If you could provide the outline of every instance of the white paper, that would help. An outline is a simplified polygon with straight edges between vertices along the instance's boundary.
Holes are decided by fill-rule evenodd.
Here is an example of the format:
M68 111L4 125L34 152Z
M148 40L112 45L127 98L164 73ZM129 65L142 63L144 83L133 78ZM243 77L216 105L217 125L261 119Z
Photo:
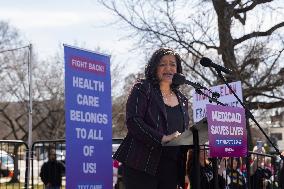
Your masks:
M167 143L163 144L163 146L171 146L188 145L193 145L193 134L191 130L189 129L190 130L186 130L180 135L178 137ZM192 126L193 127L194 127L198 130L199 138L199 145L201 145L205 144L208 140L208 125L206 120L205 118L200 121Z

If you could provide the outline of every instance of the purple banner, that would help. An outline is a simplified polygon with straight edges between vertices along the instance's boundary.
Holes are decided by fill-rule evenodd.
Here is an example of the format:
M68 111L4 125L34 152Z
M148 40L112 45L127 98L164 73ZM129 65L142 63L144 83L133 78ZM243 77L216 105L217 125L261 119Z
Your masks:
M206 106L207 113L208 129L209 144L210 150L209 157L241 157L246 156L247 152L247 136L246 127L245 110L242 108L224 106L220 106L208 104Z
M75 189L108 189L112 188L112 122L111 89L110 66L110 58L109 56L64 45L65 65L65 98L66 132L66 188Z

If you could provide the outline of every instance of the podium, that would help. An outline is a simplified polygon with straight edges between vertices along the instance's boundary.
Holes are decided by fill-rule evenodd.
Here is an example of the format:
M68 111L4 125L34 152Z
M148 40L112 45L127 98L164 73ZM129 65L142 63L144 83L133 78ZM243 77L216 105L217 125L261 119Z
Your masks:
M199 144L205 144L208 140L208 125L207 120L208 119L204 118L203 119L196 123L192 125L189 129L185 131L179 136L173 140L169 142L164 144L164 146L186 146L189 150L189 148L193 148L193 155L192 170L193 168L195 174L193 175L192 176L191 184L192 188L196 189L200 189L200 165L199 158L200 148ZM217 178L215 174L215 172L213 178L216 180L218 180L214 178Z
M195 131L198 132L198 145L206 143L208 140L208 127L207 120L208 119L204 118L203 119L193 125L187 130L186 130L179 136L173 140L169 142L164 144L164 146L190 146L194 145L194 139L193 135Z

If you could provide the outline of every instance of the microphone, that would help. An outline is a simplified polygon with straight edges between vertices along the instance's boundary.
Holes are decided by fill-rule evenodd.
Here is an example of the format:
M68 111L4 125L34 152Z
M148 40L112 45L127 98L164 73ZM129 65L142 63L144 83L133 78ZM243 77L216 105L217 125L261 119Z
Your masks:
M175 85L180 85L185 84L190 85L195 88L198 89L202 89L209 90L205 87L204 87L198 83L190 82L192 81L186 80L186 79L184 75L179 73L175 73L173 77L172 82Z
M221 95L217 92L214 92L198 83L190 82L192 81L186 80L186 79L184 75L179 73L175 73L173 77L172 82L175 85L180 85L185 84L190 85L196 89L196 91L201 90L199 89L203 89L211 92L212 94L212 98L219 98L220 96Z
M221 71L227 74L232 74L232 71L231 70L219 65L212 62L212 60L206 57L202 57L204 58L201 58L200 63L202 66L207 67L212 67L219 71Z

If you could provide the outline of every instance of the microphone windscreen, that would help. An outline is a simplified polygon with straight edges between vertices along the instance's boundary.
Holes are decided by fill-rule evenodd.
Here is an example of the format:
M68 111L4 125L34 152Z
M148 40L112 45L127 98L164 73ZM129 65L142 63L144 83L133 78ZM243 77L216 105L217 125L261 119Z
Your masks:
M183 75L179 73L175 73L173 77L172 82L174 85L180 85L184 84L186 80L184 75Z
M201 57L200 64L205 67L210 67L211 63L212 63L211 59L207 58L208 57L203 57L202 59Z

